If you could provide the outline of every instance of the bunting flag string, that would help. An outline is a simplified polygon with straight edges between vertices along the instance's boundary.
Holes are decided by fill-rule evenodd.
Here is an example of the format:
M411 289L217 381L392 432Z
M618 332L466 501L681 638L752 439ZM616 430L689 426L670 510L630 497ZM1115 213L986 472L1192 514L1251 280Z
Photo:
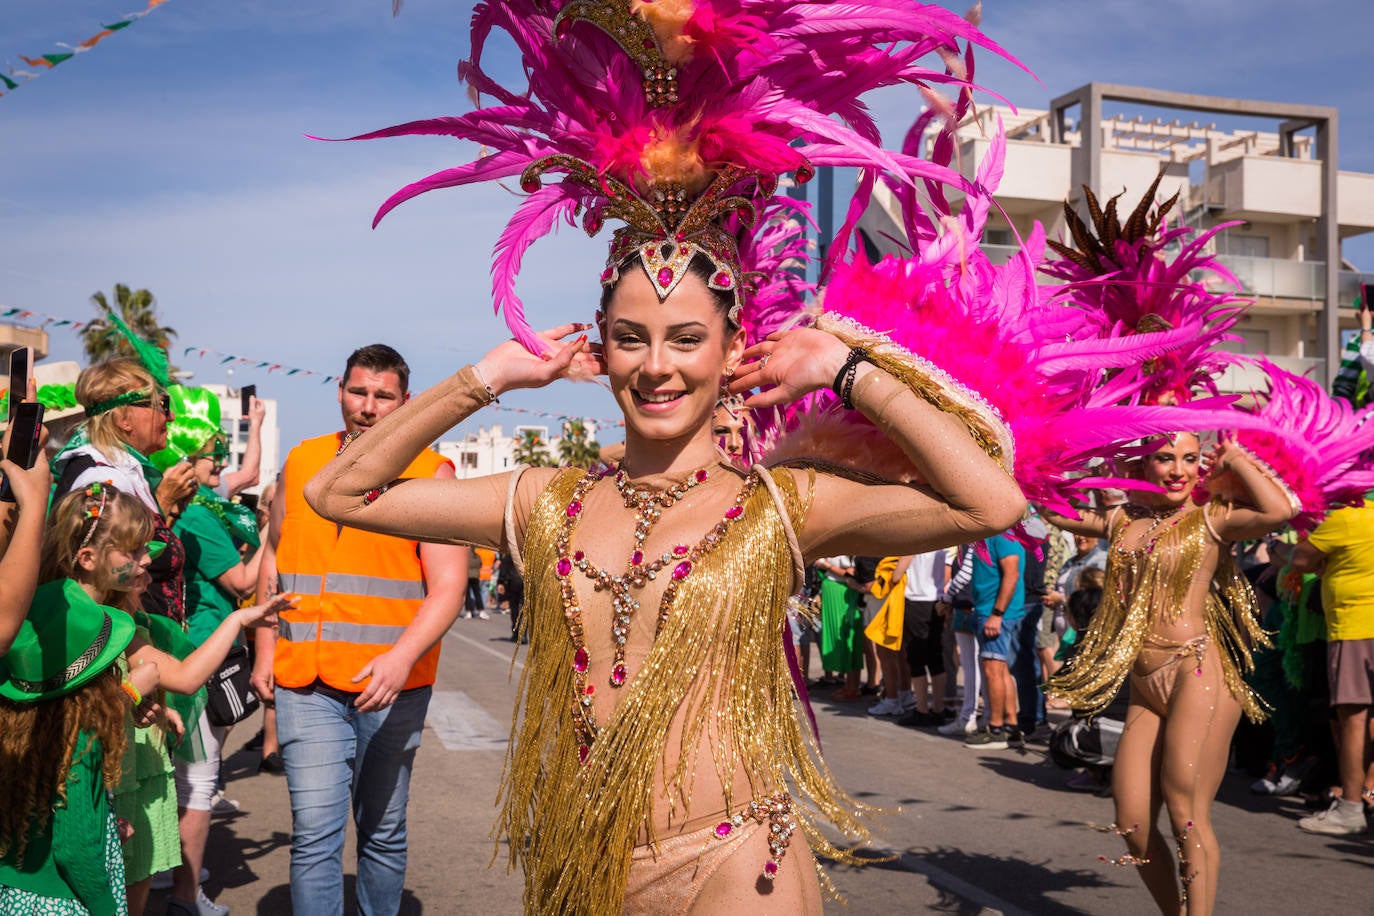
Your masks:
M339 376L318 370L291 366L278 361L238 355L196 346L185 346L181 358L212 359L225 368L239 366L299 378L319 378L322 385L339 381ZM66 328L79 333L89 322L69 319L14 307L0 307L0 318L26 321L38 319L42 328ZM493 404L483 409L534 416L564 422L572 420L589 420L604 428L624 426L623 420L585 417L578 415L563 414L531 408L511 407Z
M56 46L65 49L61 52L44 54L33 57L19 55L19 59L34 70L18 69L10 65L8 75L0 72L0 97L17 89L24 83L51 72L57 66L79 55L90 51L103 40L133 24L168 0L148 0L147 6L141 11L128 14L113 23L101 25L101 30L85 40L74 44L58 42Z

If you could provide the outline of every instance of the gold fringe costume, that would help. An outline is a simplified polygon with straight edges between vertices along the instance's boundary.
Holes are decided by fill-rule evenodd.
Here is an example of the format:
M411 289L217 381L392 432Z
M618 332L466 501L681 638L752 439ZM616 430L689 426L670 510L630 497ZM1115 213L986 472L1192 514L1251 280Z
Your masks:
M1209 642L1217 649L1226 685L1252 721L1260 721L1267 715L1262 701L1242 677L1253 668L1251 649L1271 644L1259 623L1257 605L1248 581L1241 575L1227 545L1217 538L1207 516L1208 506L1184 513L1181 520L1156 540L1132 549L1122 545L1122 535L1131 520L1123 511L1112 519L1102 602L1071 664L1047 683L1045 692L1068 700L1075 710L1096 714L1112 702L1158 623L1179 621L1185 613L1185 603L1210 549L1216 549L1217 559L1204 600L1202 619Z
M710 766L724 793L726 814L789 786L811 806L793 808L810 845L826 857L849 858L815 829L818 814L854 836L868 836L855 814L864 809L837 789L801 720L784 650L787 600L796 589L799 557L792 531L803 523L808 503L790 470L753 470L764 485L755 487L741 515L681 582L672 611L614 709L606 716L583 762L572 708L579 700L564 605L555 570L560 559L556 545L581 470L562 470L536 500L525 535L523 557L527 572L525 624L532 630L503 786L500 832L510 840L512 863L525 867L527 911L545 913L620 913L633 861L637 870L656 857L655 795L686 818L700 766ZM719 812L709 822L684 836L708 834ZM710 748L710 761L698 759L703 738ZM664 860L670 870L681 868L680 855ZM741 773L749 795L739 795ZM783 870L799 864L786 859Z

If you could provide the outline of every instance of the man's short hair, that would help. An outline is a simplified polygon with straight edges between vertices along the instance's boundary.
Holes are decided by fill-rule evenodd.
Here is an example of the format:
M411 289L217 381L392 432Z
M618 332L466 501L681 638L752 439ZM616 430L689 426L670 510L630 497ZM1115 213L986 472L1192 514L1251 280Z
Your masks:
M408 392L410 369L401 354L393 348L384 344L372 344L357 349L348 357L341 385L347 380L353 368L357 366L376 373L391 371L397 373L403 395Z

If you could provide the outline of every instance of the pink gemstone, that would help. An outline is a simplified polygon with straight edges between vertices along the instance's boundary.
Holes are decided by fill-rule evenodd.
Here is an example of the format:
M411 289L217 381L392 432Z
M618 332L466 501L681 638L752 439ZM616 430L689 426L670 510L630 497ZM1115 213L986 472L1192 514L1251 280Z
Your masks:
M717 273L713 279L714 285L721 288L728 289L732 285L732 281L730 275L722 271Z
M708 476L706 469L699 469L695 472L694 476L697 482L701 483L706 481Z
M588 685L585 689L585 694L589 696L594 695L595 689L594 685Z
M631 564L636 566L641 565L644 556L642 550L635 550L632 554L630 560Z
M567 507L566 511L567 517L574 517L578 515L582 508L582 503L578 500L572 500Z
M690 548L685 545L677 545L672 549L675 556L684 556L688 554Z
M674 580L680 580L685 578L692 570L692 563L688 560L684 560L678 564L672 571L671 575Z
M585 673L588 667L589 661L589 656L585 647L578 647L575 653L574 662L574 669L579 673Z
M577 562L581 562L585 557L585 553L581 550L577 550L573 555L573 560Z
M561 577L565 577L570 574L572 566L571 561L566 557L561 557L557 563L557 574Z
M579 757L580 763L585 764L589 755L590 749L588 745L583 744L579 746Z
M672 283L674 274L671 268L663 267L658 273L657 278L659 286L666 287Z
M742 506L737 505L729 508L725 513L725 518L731 520L736 519L742 515L744 510Z
M714 831L715 835L719 838L724 838L729 836L733 829L732 825L729 821L725 821L718 824Z
M607 282L612 278L613 272L613 268L609 266L603 270L600 279L603 284Z
M778 871L778 862L771 860L764 865L764 875L770 878L775 877Z
M611 683L615 686L620 686L624 684L627 678L627 670L624 664L621 663L614 666L611 675Z

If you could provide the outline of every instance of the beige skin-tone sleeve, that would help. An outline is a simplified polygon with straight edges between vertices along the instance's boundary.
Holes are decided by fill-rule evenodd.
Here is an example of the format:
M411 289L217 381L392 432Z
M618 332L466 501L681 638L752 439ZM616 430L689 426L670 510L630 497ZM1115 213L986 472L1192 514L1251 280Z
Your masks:
M968 543L1005 530L1021 520L1027 504L1015 481L978 446L959 419L936 408L885 371L864 363L851 396L856 407L905 453L927 483L920 485L863 483L830 474L817 474L811 509L798 536L806 560L841 554L889 556L916 554L956 544ZM805 472L797 472L797 483L805 495L808 482Z
M421 451L462 420L493 400L470 366L411 399L356 440L305 485L305 498L316 512L337 523L369 531L428 542L482 546L505 552L505 521L511 472L466 480L425 478L397 481L397 477ZM548 481L552 471L541 469L522 475L511 503L516 516L512 529L523 534L524 522L535 496ZM369 491L391 483L387 492L368 504L364 497Z

